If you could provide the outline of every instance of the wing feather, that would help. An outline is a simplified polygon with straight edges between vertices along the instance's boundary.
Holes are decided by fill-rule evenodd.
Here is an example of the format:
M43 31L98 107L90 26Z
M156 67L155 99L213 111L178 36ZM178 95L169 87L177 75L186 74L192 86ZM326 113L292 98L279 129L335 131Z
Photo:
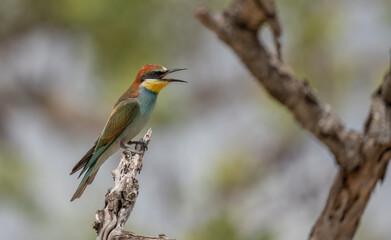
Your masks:
M117 137L127 126L133 119L140 108L140 104L138 99L129 99L120 102L113 110L103 130L95 148L95 152L96 151L103 146Z
M93 181L98 170L103 162L98 160L101 155L124 130L132 121L139 111L140 107L140 102L136 99L128 99L120 102L116 105L111 114L98 140L97 141L94 149L87 152L86 154L79 163L77 163L72 172L73 173L83 168L80 174L81 175L86 172L75 193L71 200L72 201L76 198L80 197L84 191L87 185L89 185Z

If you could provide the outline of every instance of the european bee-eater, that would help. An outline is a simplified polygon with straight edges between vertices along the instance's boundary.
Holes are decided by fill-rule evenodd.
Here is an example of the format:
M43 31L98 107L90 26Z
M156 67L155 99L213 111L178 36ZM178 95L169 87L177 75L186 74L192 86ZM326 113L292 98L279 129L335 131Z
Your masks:
M164 78L167 74L182 70L178 68L168 69L162 66L158 65L147 64L140 69L137 74L135 80L129 88L116 102L104 128L94 145L74 167L70 174L72 174L82 169L79 178L84 172L85 174L71 200L72 201L81 196L87 186L92 183L101 165L113 154L121 148L128 148L126 144L130 142L145 126L150 118L156 103L157 96L160 91L171 82L186 82L182 80Z

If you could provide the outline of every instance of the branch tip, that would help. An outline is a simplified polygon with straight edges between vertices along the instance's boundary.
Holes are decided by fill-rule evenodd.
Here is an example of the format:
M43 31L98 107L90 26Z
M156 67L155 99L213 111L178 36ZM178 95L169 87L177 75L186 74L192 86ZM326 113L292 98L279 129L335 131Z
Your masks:
M210 13L209 9L205 6L201 6L197 8L194 12L194 17L198 18L197 19L205 17L206 15L210 15Z

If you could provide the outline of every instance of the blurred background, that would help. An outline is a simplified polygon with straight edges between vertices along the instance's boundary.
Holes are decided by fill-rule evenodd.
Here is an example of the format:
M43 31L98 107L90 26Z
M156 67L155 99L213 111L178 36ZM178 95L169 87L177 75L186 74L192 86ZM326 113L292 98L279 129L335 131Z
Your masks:
M175 77L189 81L189 84L173 84L162 91L149 127L153 128L153 137L145 157L143 170L139 178L140 192L136 206L127 223L128 230L145 235L165 234L175 239L276 240L306 239L315 221L322 210L337 168L330 152L312 136L300 128L286 109L274 102L248 72L234 54L192 16L197 5L207 5L219 13L230 1L225 0L199 1L59 0L0 0L0 231L3 239L94 239L96 235L92 227L96 210L103 208L105 192L114 184L110 173L119 163L119 152L103 165L93 184L89 186L81 198L71 203L69 201L79 183L75 176L69 176L70 170L91 146L103 127L115 101L131 84L138 69L147 63L160 64L169 67L188 67L188 71L177 73ZM389 63L389 50L391 46L391 2L386 0L369 1L305 0L278 0L277 4L284 31L282 39L284 58L297 75L307 79L322 101L329 104L349 128L361 130L368 112L371 94L380 83ZM389 176L374 193L365 212L356 239L388 239L391 234L390 222L391 180ZM266 28L259 33L273 52L270 31Z

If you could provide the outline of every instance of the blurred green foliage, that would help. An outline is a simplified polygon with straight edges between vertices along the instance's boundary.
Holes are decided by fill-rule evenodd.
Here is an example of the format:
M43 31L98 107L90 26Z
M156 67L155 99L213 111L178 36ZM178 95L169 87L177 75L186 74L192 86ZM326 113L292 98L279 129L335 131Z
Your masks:
M53 24L65 29L76 31L86 34L94 41L99 58L103 67L121 66L129 62L129 58L134 61L142 61L148 57L158 58L159 54L151 54L157 52L159 49L160 34L165 32L162 30L154 35L154 31L161 29L153 26L159 23L164 24L164 19L158 19L157 11L162 2L145 0L146 1L104 0L88 0L84 1L70 0L61 0L55 1L45 0L41 1L29 0L26 6L34 6L37 15L46 23ZM128 68L133 65L127 65Z
M215 167L211 181L215 186L214 194L220 194L222 198L228 197L238 191L241 191L252 186L252 185L257 183L259 179L262 174L257 167L256 163L257 163L254 159L243 151L237 151L237 149L244 149L241 147L235 146L230 148L228 147L225 149L236 149L236 151L228 151L219 156Z
M216 240L220 239L223 240L272 240L276 239L272 234L267 231L258 233L253 236L242 236L240 227L238 223L234 221L225 213L221 213L221 214L215 217L210 219L197 228L190 232L186 239L191 240Z
M190 38L196 38L197 34L183 34L177 27L177 16L186 14L186 12L178 12L178 8L172 8L174 1L170 3L166 2L149 0L139 1L115 0L88 0L84 1L72 0L60 0L56 1L46 0L20 0L18 8L14 15L5 10L8 6L12 11L14 6L7 0L8 4L4 3L3 14L0 10L0 19L7 20L8 24L0 25L0 34L9 37L37 28L46 27L58 29L79 38L80 43L82 39L90 42L93 48L96 71L106 83L104 85L104 93L110 96L116 96L133 81L135 74L140 67L147 63L163 64L167 62L167 54L176 46L180 45L179 40L185 41ZM190 7L185 3L177 2L182 4L185 9ZM187 17L191 18L191 9Z
M0 148L0 201L5 202L15 207L21 212L32 217L33 215L37 220L43 217L42 213L38 207L36 202L31 191L31 187L32 179L34 179L34 174L33 167L29 166L29 164L22 160L21 156L17 154L17 152L10 149Z
M26 165L21 161L20 157L16 156L14 152L10 153L2 149L0 157L0 197L4 198L9 196L18 195L24 192L24 188L23 190L24 184L20 184L28 179L29 172ZM9 171L9 169L13 169L13 171Z
M211 218L208 222L201 226L192 233L190 235L189 240L201 240L199 239L208 240L222 239L229 240L234 240L238 239L238 230L235 224L231 221L225 216L219 216L219 217L212 219Z
M289 42L285 46L287 59L289 64L294 70L297 75L306 78L318 92L318 93L323 100L332 104L339 102L341 94L341 83L349 80L352 75L347 75L351 71L345 71L351 68L350 62L342 61L338 58L338 53L331 51L337 42L339 34L343 29L344 22L340 20L344 10L335 7L332 2L323 0L314 2L311 4L306 0L291 1L287 0L282 0L277 2L281 7L281 16L284 28L284 36L289 36Z

